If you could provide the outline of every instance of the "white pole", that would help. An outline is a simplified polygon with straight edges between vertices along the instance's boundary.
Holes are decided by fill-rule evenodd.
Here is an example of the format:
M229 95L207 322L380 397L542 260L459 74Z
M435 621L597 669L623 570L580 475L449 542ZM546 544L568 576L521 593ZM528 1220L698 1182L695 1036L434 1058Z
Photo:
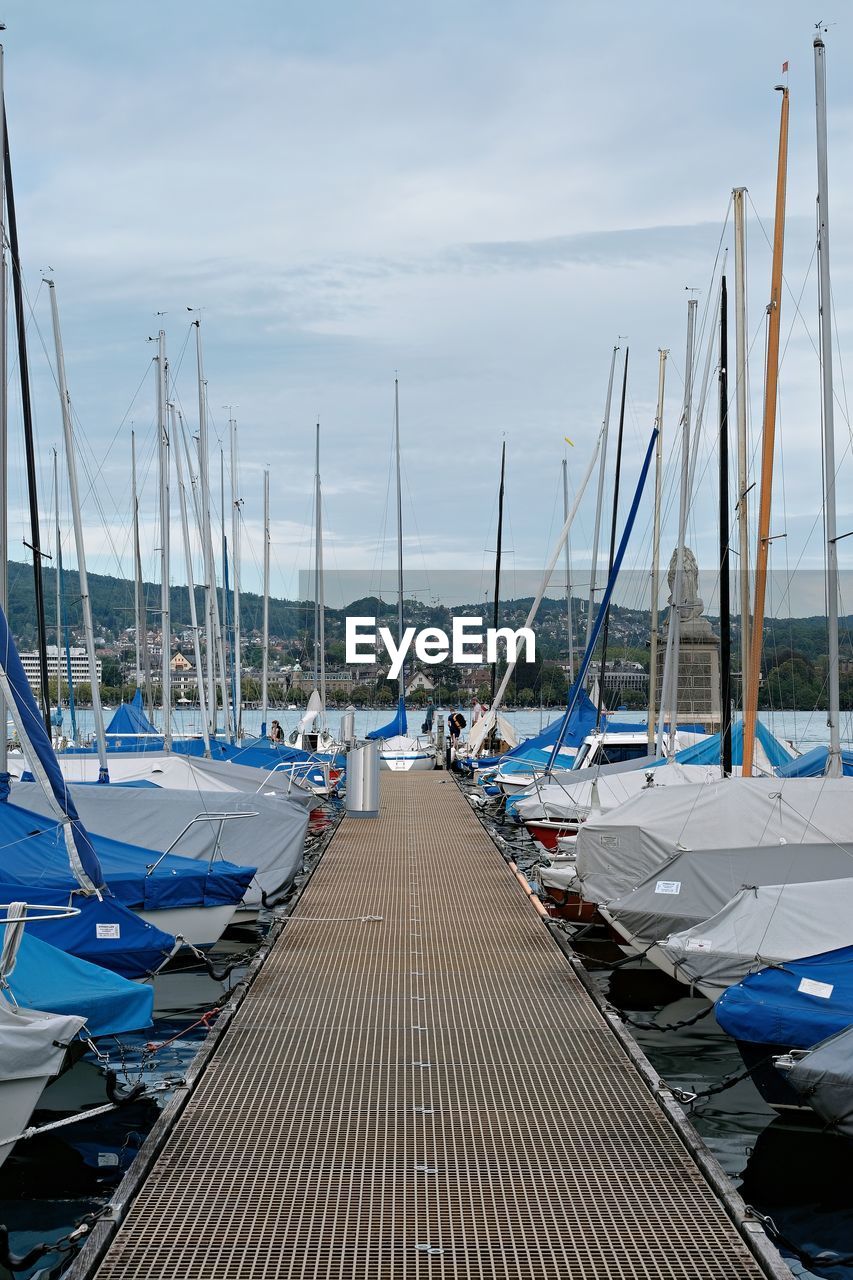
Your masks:
M93 621L87 574L85 548L80 507L71 406L67 383L55 287L53 281L48 280L56 355L58 388L60 396L67 467L69 482L85 635L99 765L100 780L108 781L108 769L103 711L95 657Z
M602 426L596 444L571 508L556 543L524 625L528 628L532 625L570 531L593 471L602 446L605 427ZM497 690L491 707L483 719L486 723L480 738L480 746L485 741L491 729L496 723L497 713L517 663L517 658L508 656L507 668ZM472 753L477 755L478 748Z
M571 538L567 537L565 547L566 587L567 626L568 632L568 683L570 687L574 678L575 660L574 649L572 598ZM562 463L563 507L564 520L568 518L569 505L568 498L567 462L564 457Z
M601 449L595 521L594 526L587 621L586 644L589 642L595 614L595 594L600 530L603 507L603 500L607 461L607 445L616 359L619 348L618 343L613 349L609 374L603 422L601 430L600 445Z
M839 645L838 638L838 564L837 545L832 338L832 306L830 276L825 46L819 31L814 40L817 138L819 294L820 314L820 345L822 380L823 452L824 459L826 564L826 590L828 649L828 723L830 738L826 775L837 778L843 773L840 738Z
M662 488L663 439L663 421L666 362L669 353L668 349L659 349L659 378L657 408L655 424L658 432L656 447L653 540L651 576L650 637L649 665L648 742L649 754L655 750L657 658L659 635L659 613L660 535Z
M689 498L690 452L690 432L692 405L695 319L698 304L695 298L688 300L688 312L684 396L681 419L682 435L682 459L678 537L676 553L676 567L673 584L661 696L658 750L662 750L665 715L668 708L670 719L669 748L670 755L674 752L678 704L678 689L680 605L683 577L684 551Z
M55 543L56 624L57 682L57 713L61 712L62 705L61 686L61 646L62 624L61 593L62 584L61 575L61 547L60 516L57 449L53 448L53 461L55 504ZM58 737L61 733L61 729L58 725Z
M270 473L268 467L264 472L263 500L264 512L263 584L262 686L262 736L267 737L269 641L269 600L270 578L270 528L269 485Z
M205 695L201 664L200 629L198 623L195 596L195 588L191 545L181 453L181 442L176 425L176 411L173 404L171 410L172 437L175 443L175 458L187 578L191 629L193 638L194 656L202 733L206 758L211 756Z
M157 389L160 521L161 533L161 686L164 747L169 752L172 742L171 715L171 664L170 575L170 464L167 414L168 392L168 371L165 342L165 332L160 329L158 337L158 351L157 364L158 378Z
M198 523L202 540L205 581L205 649L207 673L207 692L210 711L210 734L215 737L217 730L217 695L215 673L216 634L218 630L218 611L216 601L215 564L213 554L210 513L209 458L206 386L204 375L200 319L194 321L196 329L196 342L199 426L198 454L201 495L201 511Z
M237 424L232 415L229 422L230 436L230 472L232 517L233 608L234 612L233 627L234 651L234 693L235 699L234 714L235 734L239 741L242 729L242 671L241 648L240 587L240 514L241 500L238 495L237 486Z
M137 484L135 431L131 431L131 465L133 541L134 575L134 619L135 641L135 685L138 690L142 685L141 664L141 644L146 643L146 637L141 632L141 584L138 568L140 558Z
M326 717L325 630L324 574L323 563L322 516L322 494L319 464L319 451L320 427L318 422L317 427L316 511L316 577L317 599L317 636L319 667L319 691L322 708L322 722L325 728Z
M748 491L747 384L746 270L744 200L745 188L741 187L733 189L734 229L736 363L736 410L737 432L739 564L739 586L741 629L740 655L742 704L746 702L747 696L750 641L750 621Z

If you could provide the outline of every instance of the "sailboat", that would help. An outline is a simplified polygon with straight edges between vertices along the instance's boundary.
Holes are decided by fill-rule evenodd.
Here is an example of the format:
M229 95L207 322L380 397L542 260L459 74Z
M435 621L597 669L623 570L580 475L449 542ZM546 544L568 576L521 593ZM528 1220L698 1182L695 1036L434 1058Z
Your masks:
M394 717L388 724L370 732L366 737L380 741L380 766L384 769L398 772L427 771L435 769L435 742L430 738L409 736L405 702L405 666L400 671L397 709ZM398 573L398 644L402 641L404 633L403 561L402 530L402 504L399 417L399 383L395 377L395 439Z

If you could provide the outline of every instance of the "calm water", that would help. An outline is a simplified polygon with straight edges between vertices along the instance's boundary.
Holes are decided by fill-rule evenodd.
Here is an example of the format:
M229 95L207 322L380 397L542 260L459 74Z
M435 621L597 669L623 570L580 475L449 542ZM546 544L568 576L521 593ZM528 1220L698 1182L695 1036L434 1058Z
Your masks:
M772 1215L780 1228L804 1250L853 1251L853 1144L775 1119L748 1080L694 1108L692 1120L749 1203ZM19 1145L0 1171L0 1221L10 1228L12 1250L20 1255L39 1242L60 1239L77 1221L106 1202L152 1126L167 1093ZM156 983L156 1027L104 1047L127 1083L164 1081L181 1075L207 1033L193 1024L202 1014L223 1001L243 970L238 969L224 985L193 969L161 976ZM633 1030L658 1072L671 1083L696 1090L739 1070L742 1064L734 1046L710 1019L675 1034ZM700 1006L658 972L596 969L596 960L612 958L608 943L591 941L584 946L585 957L598 984L615 1005L643 1019L665 1011L664 1021L678 1021ZM84 1060L51 1088L34 1122L43 1123L105 1100L103 1080L94 1060ZM786 712L762 717L775 734L804 749L826 739L823 714ZM532 735L558 711L509 712L520 736ZM258 931L244 932L219 945L220 952L243 953L261 940ZM853 1280L853 1267L831 1266L808 1271L793 1260L794 1273ZM355 728L361 734L388 721L389 711L358 711ZM19 1276L58 1275L64 1265L58 1255L51 1255ZM176 733L198 731L198 711L178 711L173 719ZM288 733L300 713L275 711ZM260 726L260 712L246 711L245 724L250 733ZM80 713L82 729L91 730L91 712ZM411 730L419 728L420 712L411 712ZM620 718L640 722L645 717L632 711ZM332 730L338 724L338 712L328 716ZM152 1053L149 1045L173 1042Z

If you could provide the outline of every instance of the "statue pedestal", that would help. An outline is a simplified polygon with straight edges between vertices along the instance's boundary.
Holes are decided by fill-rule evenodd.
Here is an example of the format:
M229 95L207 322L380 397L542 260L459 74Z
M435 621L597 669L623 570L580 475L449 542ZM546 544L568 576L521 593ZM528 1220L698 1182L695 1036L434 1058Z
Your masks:
M677 709L677 718L680 723L702 724L706 732L715 733L721 729L720 676L720 641L713 633L707 619L699 618L682 624L679 655ZM660 698L666 647L665 632L658 650L657 676L658 704Z

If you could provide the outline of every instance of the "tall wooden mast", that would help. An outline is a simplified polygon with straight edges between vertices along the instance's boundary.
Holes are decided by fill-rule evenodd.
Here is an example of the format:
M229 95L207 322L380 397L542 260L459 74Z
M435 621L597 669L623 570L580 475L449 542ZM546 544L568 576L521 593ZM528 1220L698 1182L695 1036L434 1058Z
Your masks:
M789 95L787 86L776 86L782 95L778 158L770 302L767 309L768 317L767 359L766 364L758 528L754 597L754 616L751 636L746 698L744 703L743 776L752 776L754 756L767 575L769 552L773 462L774 458L781 314L783 257L787 170Z

